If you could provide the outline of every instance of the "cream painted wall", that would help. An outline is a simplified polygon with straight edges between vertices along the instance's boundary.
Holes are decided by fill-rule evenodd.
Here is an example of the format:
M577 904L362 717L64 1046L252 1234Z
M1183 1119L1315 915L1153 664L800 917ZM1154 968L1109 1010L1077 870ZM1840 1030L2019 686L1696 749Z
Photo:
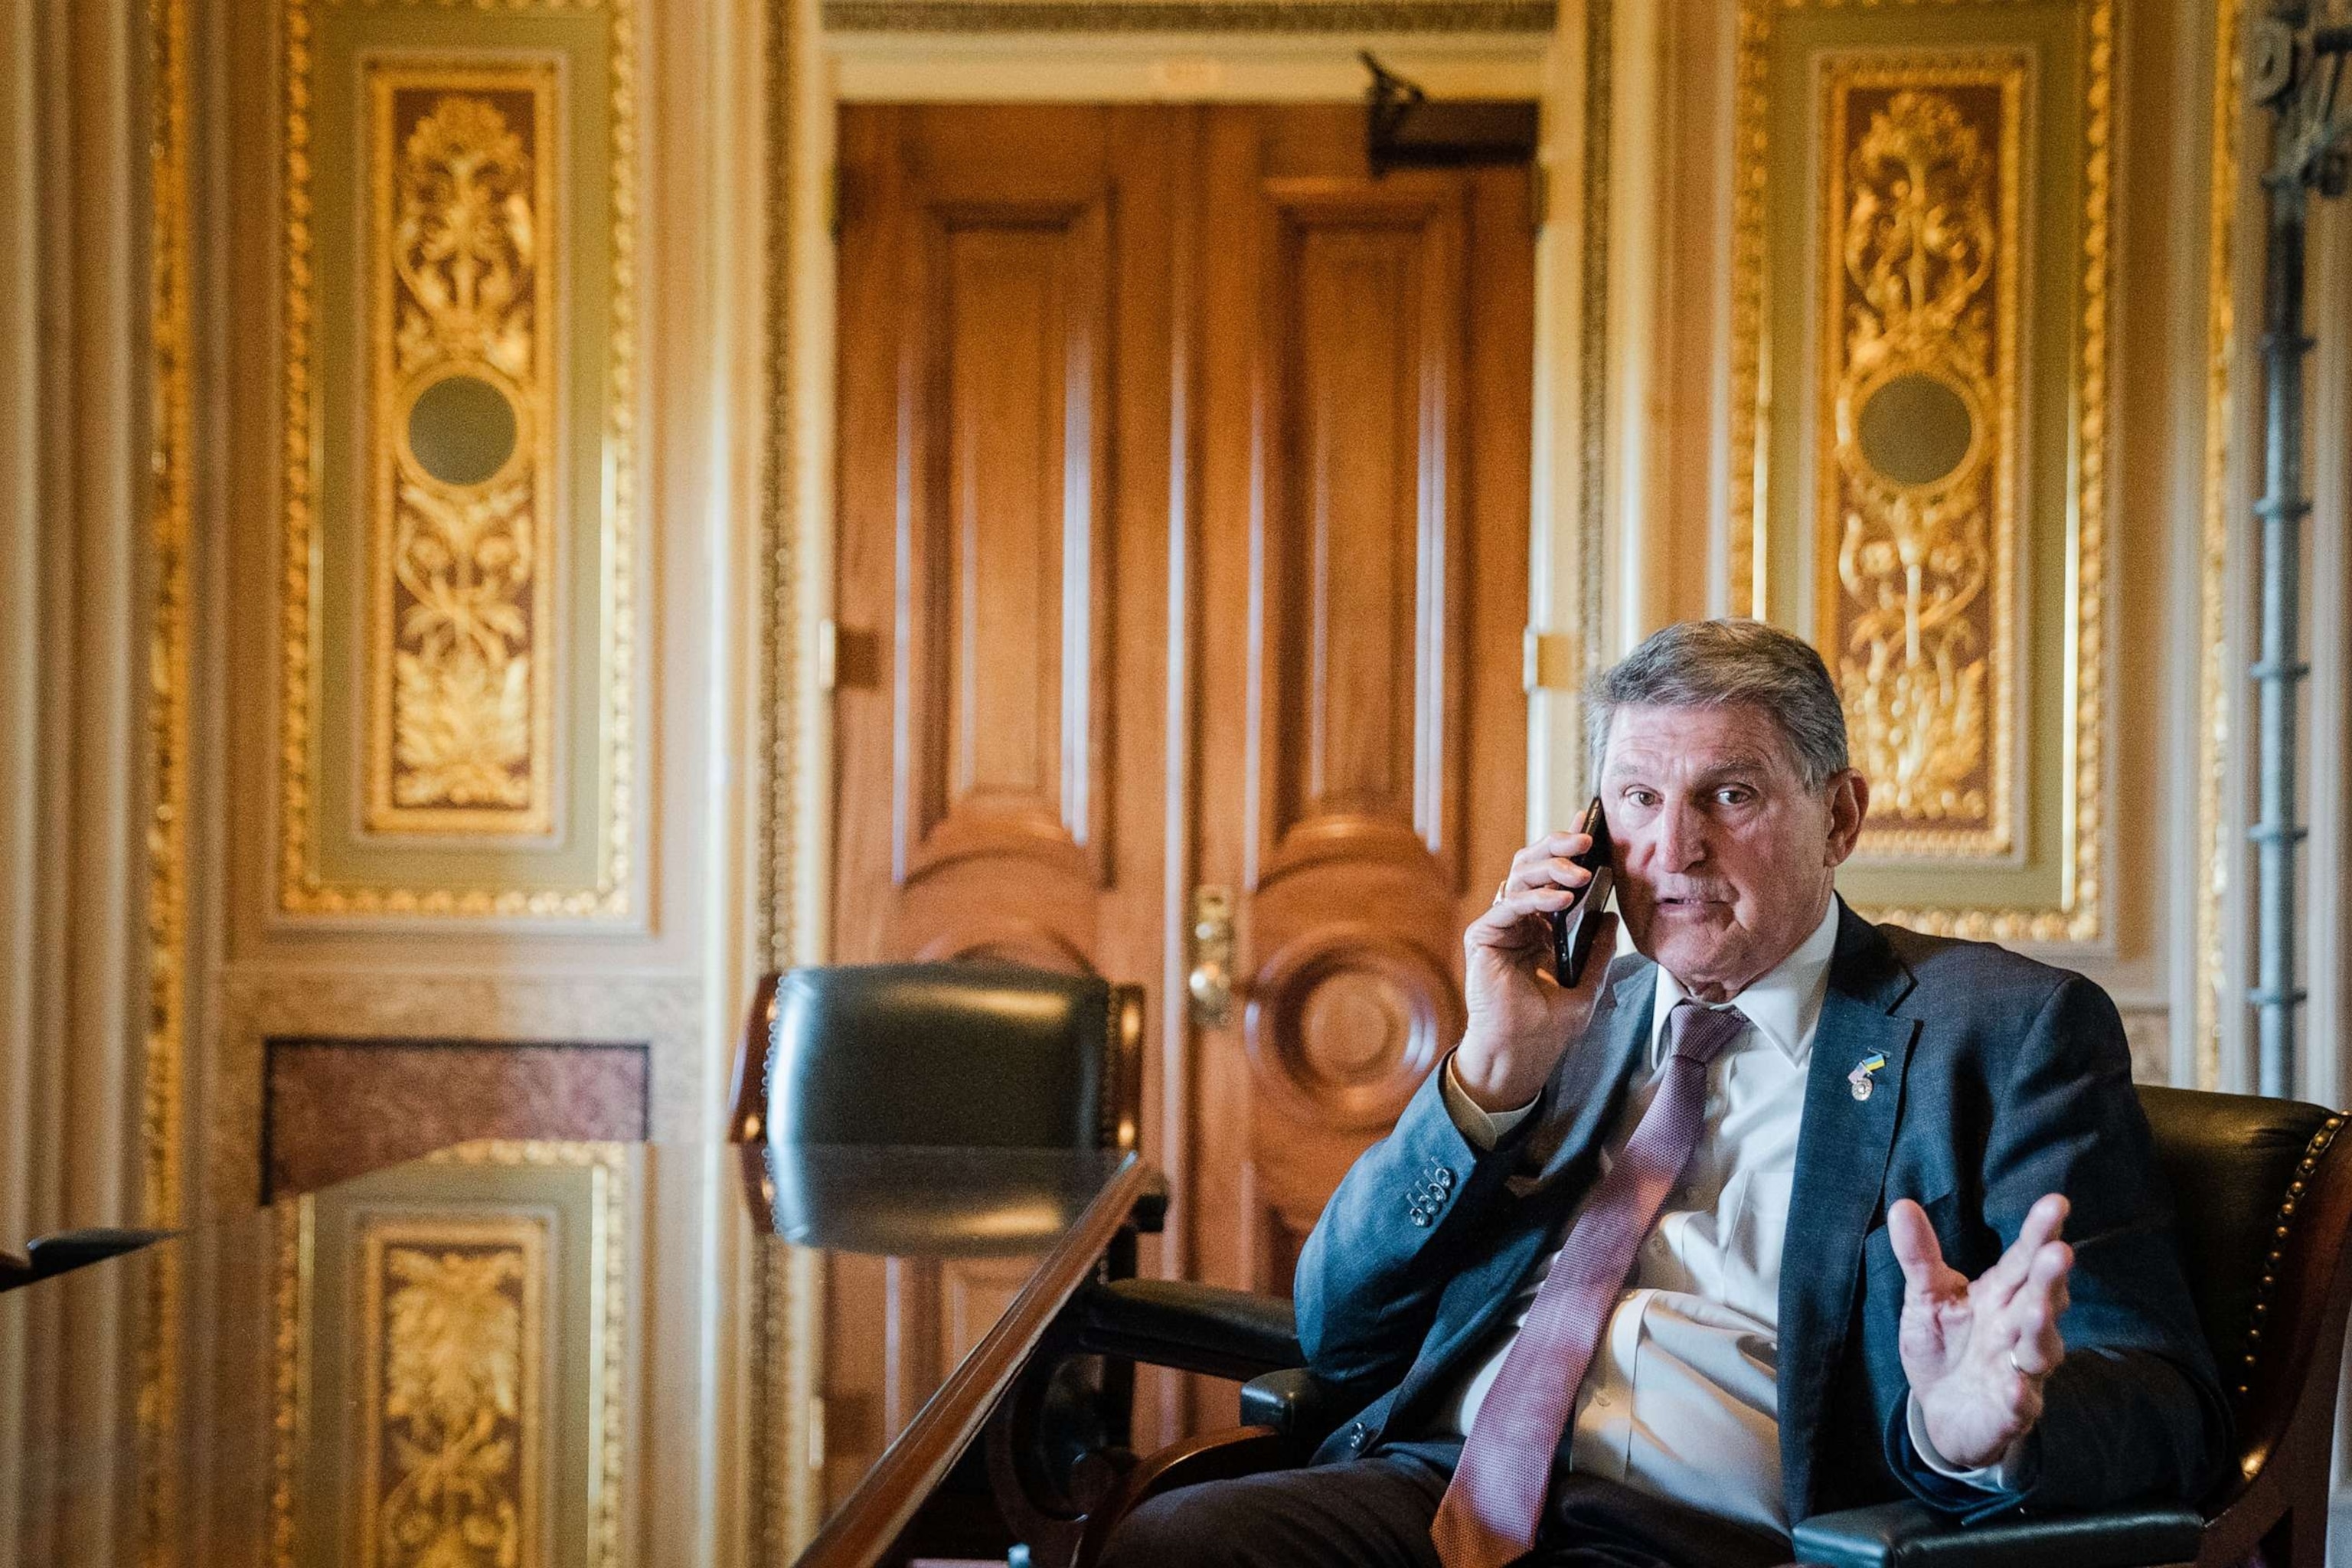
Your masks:
M144 35L134 10L0 2L0 1247L71 1225L136 1221L141 1199L138 1135L144 996L142 956L143 642L146 414ZM52 1292L23 1331L41 1353L5 1355L0 1405L10 1419L92 1442L117 1441L129 1432L137 1389L134 1324L95 1297ZM99 1556L136 1529L139 1520L97 1505L69 1521ZM18 1504L14 1444L0 1440L0 1508Z

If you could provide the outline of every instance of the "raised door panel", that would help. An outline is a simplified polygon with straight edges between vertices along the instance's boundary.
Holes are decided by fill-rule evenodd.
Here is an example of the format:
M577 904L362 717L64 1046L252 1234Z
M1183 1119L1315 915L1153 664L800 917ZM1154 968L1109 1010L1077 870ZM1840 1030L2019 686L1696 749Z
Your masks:
M1228 110L1213 121L1205 271L1202 880L1242 885L1236 968L1244 1001L1233 1027L1203 1036L1195 1221L1200 1273L1262 1289L1287 1289L1299 1247L1348 1164L1386 1130L1463 1027L1459 935L1488 863L1498 877L1525 828L1525 728L1515 648L1526 609L1532 254L1523 175L1517 171L1403 174L1374 181L1361 166L1361 118L1329 110Z
M1108 567L1099 475L1108 420L1105 202L962 203L915 195L909 204L921 229L902 295L904 497L895 637L900 655L894 879L905 886L966 858L1035 860L1046 873L1101 880L1104 818L1097 778L1106 691L1098 575Z
M1384 858L1417 869L1430 854L1458 868L1458 798L1448 772L1462 763L1451 700L1460 689L1462 650L1447 647L1462 593L1447 566L1462 553L1458 494L1461 361L1466 322L1461 279L1464 192L1310 180L1268 182L1264 279L1258 442L1274 455L1255 524L1261 655L1251 676L1257 773L1265 779L1248 879L1255 889L1320 860Z

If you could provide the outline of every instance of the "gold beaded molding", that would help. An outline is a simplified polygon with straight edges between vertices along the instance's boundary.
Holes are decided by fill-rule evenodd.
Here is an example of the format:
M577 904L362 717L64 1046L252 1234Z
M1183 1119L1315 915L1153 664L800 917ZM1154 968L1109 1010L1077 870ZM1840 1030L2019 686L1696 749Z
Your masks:
M189 0L149 0L147 17L150 81L152 444L149 534L152 571L147 727L151 791L147 828L147 1008L142 1131L143 1224L170 1228L183 1224L188 921L186 826L190 802L190 636L193 411L190 165ZM179 1503L177 1469L161 1460L176 1419L183 1378L175 1325L182 1295L181 1261L167 1249L155 1266L156 1286L144 1307L138 1436L154 1483L145 1490L140 1552L149 1564L175 1561Z
M1559 17L1555 0L822 0L822 22L826 32L1088 32L1333 33L1358 32L1444 33L1540 33L1551 30Z
M2220 997L2224 980L2222 933L2231 857L2223 815L2225 776L2230 762L2232 682L2228 632L2233 499L2231 485L2231 447L2239 416L2232 374L2240 355L2233 287L2242 90L2242 0L2218 0L2215 19L2208 228L2205 426L2199 625L2200 655L2196 848L2204 873L2196 903L2195 1085L2207 1089L2220 1087Z

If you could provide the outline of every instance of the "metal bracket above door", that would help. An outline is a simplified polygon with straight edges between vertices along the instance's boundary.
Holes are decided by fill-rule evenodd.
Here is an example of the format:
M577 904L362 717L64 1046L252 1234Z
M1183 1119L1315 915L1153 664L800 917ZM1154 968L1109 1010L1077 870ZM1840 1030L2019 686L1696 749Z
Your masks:
M1368 89L1368 159L1374 178L1398 167L1459 167L1533 163L1540 139L1538 104L1533 100L1430 100L1422 87L1386 69L1369 50L1359 56L1373 76Z

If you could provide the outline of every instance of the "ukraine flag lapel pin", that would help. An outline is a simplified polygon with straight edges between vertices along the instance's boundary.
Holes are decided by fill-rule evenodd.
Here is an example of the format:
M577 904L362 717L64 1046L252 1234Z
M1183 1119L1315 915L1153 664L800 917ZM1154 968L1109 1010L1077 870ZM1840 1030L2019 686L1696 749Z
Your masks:
M1857 1063L1848 1076L1848 1081L1853 1098L1859 1102L1870 1100L1873 1089L1873 1074L1886 1065L1887 1058L1884 1053L1874 1053Z

